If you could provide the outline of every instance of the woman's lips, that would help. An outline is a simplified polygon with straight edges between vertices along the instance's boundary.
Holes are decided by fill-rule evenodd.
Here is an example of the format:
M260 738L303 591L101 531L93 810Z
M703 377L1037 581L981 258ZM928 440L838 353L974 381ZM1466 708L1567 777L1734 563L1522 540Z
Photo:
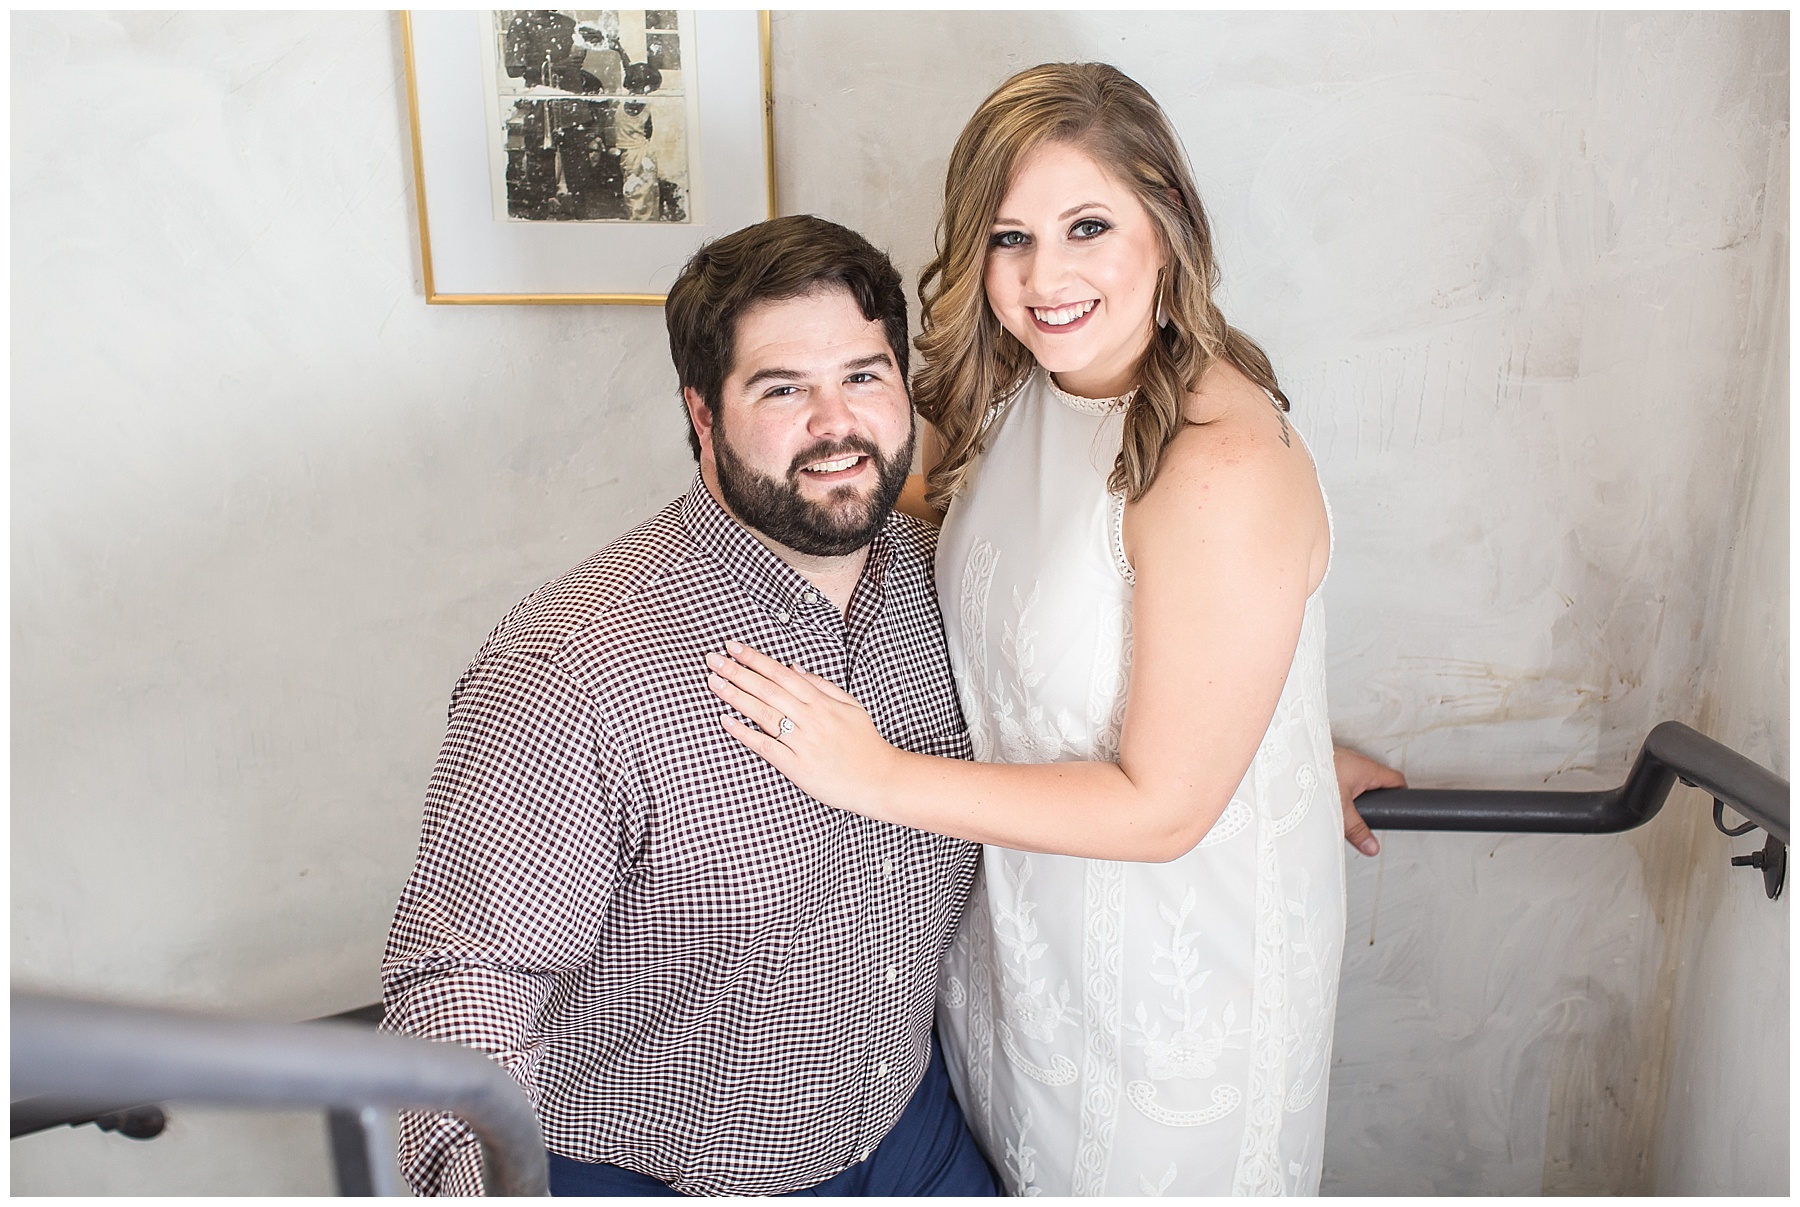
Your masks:
M1072 333L1084 327L1093 317L1099 307L1098 300L1092 300L1085 304L1089 307L1084 313L1070 321L1058 324L1046 322L1040 317L1040 312L1049 313L1059 311L1066 311L1083 303L1076 303L1060 307L1026 307L1026 311L1034 327L1041 332L1052 335Z

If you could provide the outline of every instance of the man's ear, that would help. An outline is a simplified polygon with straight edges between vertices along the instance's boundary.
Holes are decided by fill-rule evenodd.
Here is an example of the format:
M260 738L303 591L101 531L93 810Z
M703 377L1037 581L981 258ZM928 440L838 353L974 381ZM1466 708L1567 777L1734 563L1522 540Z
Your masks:
M695 432L700 443L702 459L710 457L712 448L712 431L714 420L713 413L698 390L692 387L683 387L682 396Z

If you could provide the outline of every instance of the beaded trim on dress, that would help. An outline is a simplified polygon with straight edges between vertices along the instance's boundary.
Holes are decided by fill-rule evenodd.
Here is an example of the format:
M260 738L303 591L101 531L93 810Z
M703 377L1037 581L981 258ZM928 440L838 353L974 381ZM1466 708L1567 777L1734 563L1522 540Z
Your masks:
M1044 378L1052 395L1059 401L1077 411L1092 414L1107 414L1125 408L1134 397L1137 391L1136 387L1122 395L1110 398L1094 399L1071 394L1058 387L1050 373L1045 370Z

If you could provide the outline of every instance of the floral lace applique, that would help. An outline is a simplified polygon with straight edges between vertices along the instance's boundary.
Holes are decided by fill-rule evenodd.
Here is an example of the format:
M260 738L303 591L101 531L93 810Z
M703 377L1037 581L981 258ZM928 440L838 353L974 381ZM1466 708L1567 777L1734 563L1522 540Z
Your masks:
M1042 1192L1036 1184L1038 1173L1036 1159L1037 1148L1027 1143L1033 1123L1032 1113L1028 1110L1022 1116L1009 1108L1016 1139L1008 1138L1005 1142L1005 1167L1013 1183L1015 1194L1021 1197L1036 1197Z
M1169 988L1172 1003L1161 1006L1161 1018L1152 1018L1148 1005L1141 1000L1135 1008L1134 1023L1126 1028L1137 1037L1133 1042L1145 1051L1145 1074L1153 1081L1210 1079L1217 1074L1220 1058L1227 1048L1241 1048L1248 1028L1238 1023L1236 1004L1228 999L1215 1019L1202 993L1213 969L1201 967L1201 930L1187 926L1197 906L1196 892L1189 886L1178 909L1159 904L1158 913L1171 930L1168 942L1154 944L1152 981ZM1190 1126L1219 1119L1238 1103L1239 1095L1233 1087L1215 1087L1212 1108L1198 1112L1176 1111L1156 1104L1157 1089L1146 1081L1135 1081L1126 1088L1132 1102L1148 1116L1160 1122ZM1163 1030L1165 1021L1174 1025L1166 1036Z

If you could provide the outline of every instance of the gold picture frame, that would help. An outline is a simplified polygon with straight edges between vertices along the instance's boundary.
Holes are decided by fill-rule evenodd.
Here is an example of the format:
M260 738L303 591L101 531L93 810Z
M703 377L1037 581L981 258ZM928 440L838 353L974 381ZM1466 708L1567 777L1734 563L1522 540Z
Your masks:
M699 88L732 89L709 96L715 110L730 112L738 138L706 126L693 132L708 147L708 223L696 219L679 224L606 222L509 222L495 216L496 201L488 201L489 170L477 171L473 139L487 139L487 131L471 125L469 70L479 70L481 50L474 21L484 15L463 10L420 13L432 26L422 31L411 10L400 13L424 297L432 305L664 304L666 293L642 286L668 280L702 241L777 214L770 13L708 10L694 15L707 36L701 44L710 56ZM597 257L615 274L632 275L634 288L577 289L532 287L545 276L579 275ZM750 74L754 74L761 138L760 156L742 145ZM435 258L429 194L453 211L436 233L461 242L452 256L440 240ZM608 247L634 249L650 270L604 254ZM747 17L755 16L754 63L745 60ZM529 250L508 263L509 251ZM467 34L450 23L467 23Z

